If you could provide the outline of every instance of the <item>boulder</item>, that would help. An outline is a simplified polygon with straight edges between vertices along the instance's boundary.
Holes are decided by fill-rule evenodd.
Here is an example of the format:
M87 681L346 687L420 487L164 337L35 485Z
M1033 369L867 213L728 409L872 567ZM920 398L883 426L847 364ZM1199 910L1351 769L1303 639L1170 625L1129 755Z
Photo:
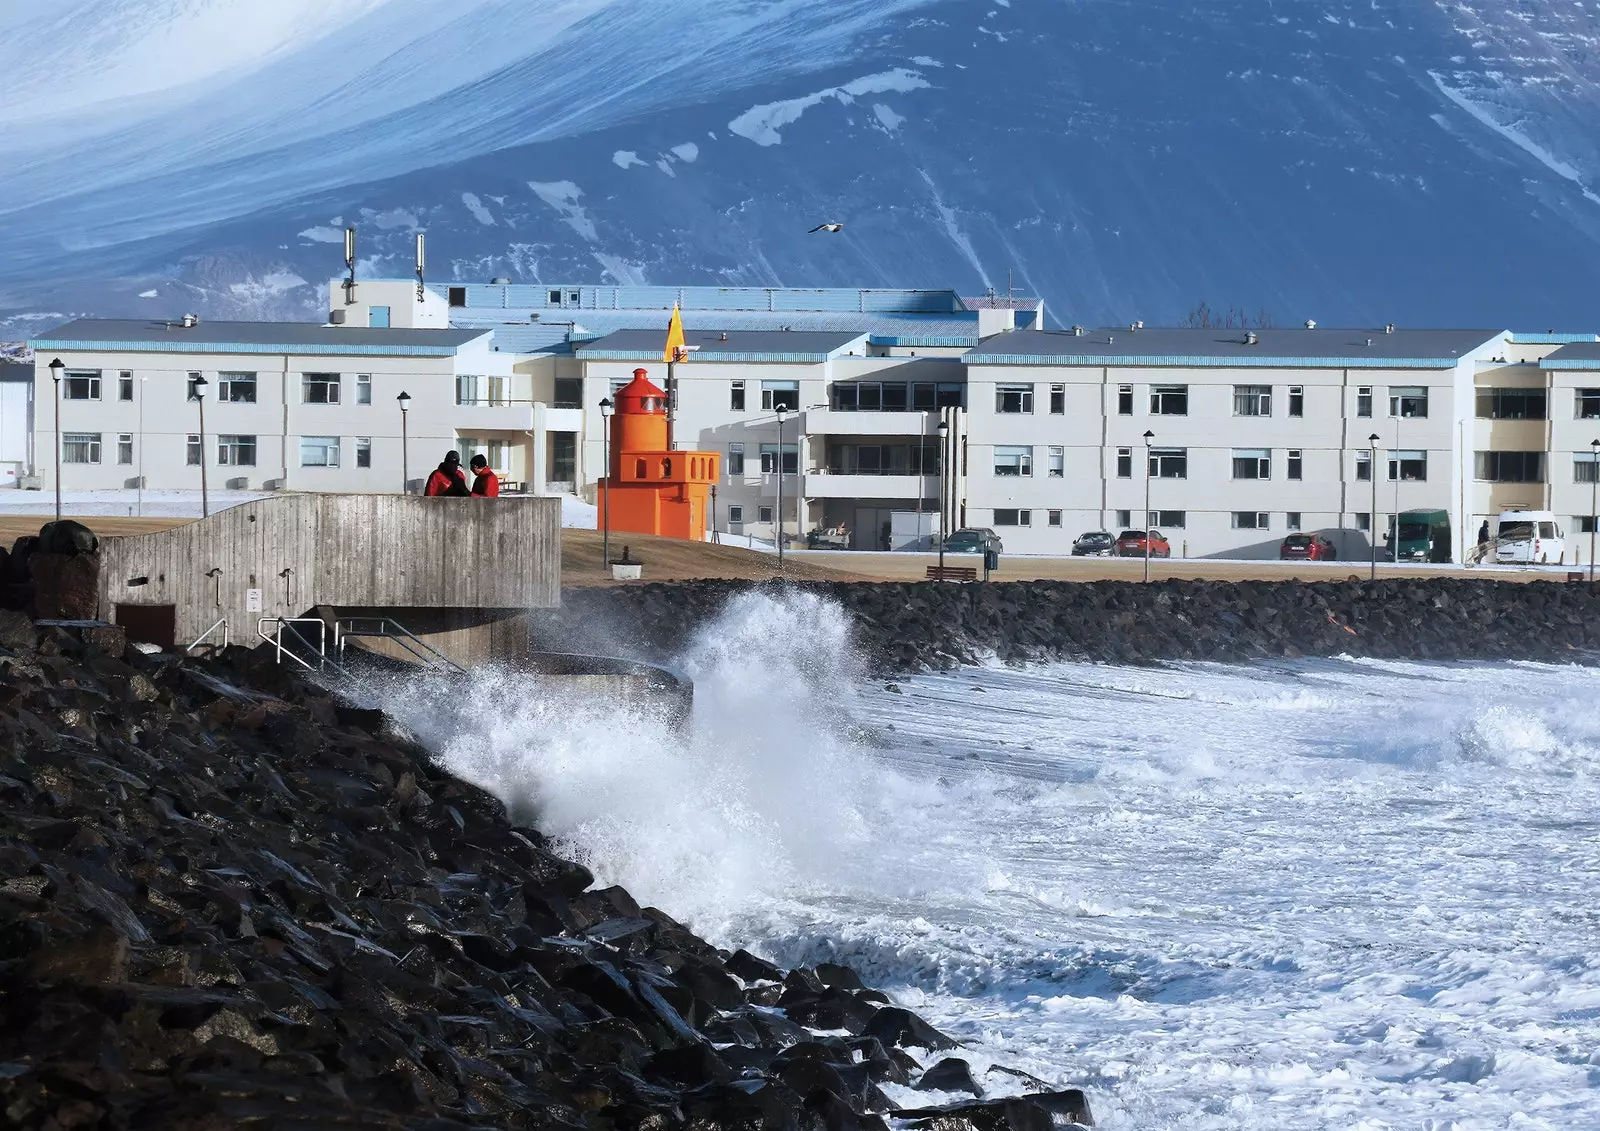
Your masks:
M28 566L33 585L32 611L35 619L93 620L99 617L99 559L97 555L87 554L64 555L46 552L35 552L29 557Z
M897 1007L886 1007L877 1011L867 1023L864 1029L865 1035L875 1038L887 1047L915 1047L938 1051L957 1047L957 1042L940 1032L908 1010Z
M43 524L39 536L39 548L42 552L70 556L96 553L98 549L98 538L89 527L75 520L65 519Z

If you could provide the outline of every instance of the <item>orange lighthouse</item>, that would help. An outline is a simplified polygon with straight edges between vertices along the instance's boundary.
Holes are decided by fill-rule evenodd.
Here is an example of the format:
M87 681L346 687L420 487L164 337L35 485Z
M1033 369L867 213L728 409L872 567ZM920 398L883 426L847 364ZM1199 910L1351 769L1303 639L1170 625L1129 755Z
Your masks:
M634 380L613 395L614 413L610 423L610 464L598 495L600 523L604 524L608 508L610 529L704 541L708 526L711 486L719 479L720 455L716 453L669 450L667 437L668 423L666 393L649 380L645 368L634 369Z

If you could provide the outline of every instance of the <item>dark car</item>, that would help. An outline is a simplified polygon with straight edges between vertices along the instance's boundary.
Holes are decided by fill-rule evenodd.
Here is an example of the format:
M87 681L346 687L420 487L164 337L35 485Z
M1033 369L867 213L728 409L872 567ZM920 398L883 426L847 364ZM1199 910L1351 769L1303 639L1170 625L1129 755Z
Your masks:
M1285 537L1280 546L1280 560L1336 561L1338 556L1334 544L1326 538L1318 534L1294 533Z
M1071 549L1071 556L1113 556L1116 552L1116 539L1107 530L1082 533L1074 542Z
M1003 545L1001 539L991 528L967 528L955 532L946 539L944 547L947 553L981 553L987 550L992 550L997 553L1003 552Z
M1116 544L1116 552L1118 556L1131 557L1142 557L1146 555L1146 532L1137 530L1125 530L1118 537ZM1159 530L1148 530L1149 556L1157 558L1170 558L1170 544Z

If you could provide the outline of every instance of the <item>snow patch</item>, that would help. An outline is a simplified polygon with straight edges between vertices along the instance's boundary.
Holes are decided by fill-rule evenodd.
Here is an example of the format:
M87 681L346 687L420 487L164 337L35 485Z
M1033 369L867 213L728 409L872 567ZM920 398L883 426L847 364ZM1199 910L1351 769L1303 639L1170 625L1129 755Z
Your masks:
M647 163L640 159L636 151L618 150L612 156L613 163L624 170L634 166L643 166Z
M383 211L362 210L362 218L382 230L405 229L416 230L421 226L417 214L408 210L396 208Z
M764 147L781 144L780 129L795 122L809 109L831 98L843 104L850 104L859 96L878 93L906 93L931 86L914 71L902 67L890 71L864 76L838 87L832 87L797 98L754 106L728 123L729 130Z
M675 172L672 167L672 161L670 157L663 156L655 162L656 167L662 172L668 176L675 177Z
M1447 85L1439 74L1430 70L1428 74L1442 94L1471 116L1531 156L1557 175L1579 187L1585 198L1600 205L1600 197L1588 188L1579 169L1558 157L1515 128L1500 122L1484 107L1468 98L1464 93Z
M625 285L645 285L647 281L641 264L632 263L617 256L596 251L592 257L619 283Z
M918 169L919 173L927 185L932 196L934 205L939 214L947 236L973 267L985 287L991 286L991 282L969 238L960 228L955 211L944 203L931 176L924 170Z
M298 232L299 238L320 243L342 243L344 238L343 229L329 226L315 226Z
M906 119L885 104L877 103L872 107L878 120L887 130L894 132Z
M258 279L253 278L230 285L230 291L237 296L259 300L276 296L299 287L308 285L306 280L291 272L279 271L266 274ZM154 297L155 291L150 291L147 297Z
M143 298L153 298L158 297L158 292L155 288L150 290L144 291L139 293L138 297Z
M699 146L691 141L670 148L672 153L685 163L692 163L697 160L699 153Z
M933 58L928 56L916 56L912 58L912 62L920 67L938 68L944 64Z
M547 205L556 211L568 225L586 241L595 242L598 238L597 228L577 199L583 195L583 190L569 180L554 182L527 182L530 189Z
M486 226L494 226L496 222L493 216L476 195L469 192L461 193L461 200L477 221Z

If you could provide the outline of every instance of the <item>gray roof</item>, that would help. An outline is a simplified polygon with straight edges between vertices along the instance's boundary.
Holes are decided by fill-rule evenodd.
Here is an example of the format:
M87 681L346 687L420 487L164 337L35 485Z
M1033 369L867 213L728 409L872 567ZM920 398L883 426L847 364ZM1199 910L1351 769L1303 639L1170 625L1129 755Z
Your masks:
M35 373L33 364L19 363L2 363L0 367L0 383L33 383Z
M186 329L180 323L155 320L78 319L40 335L31 341L36 353L58 350L134 351L196 353L311 353L329 355L391 356L452 356L464 345L493 332L489 329L425 329L346 327L313 323L202 321Z
M895 312L850 312L687 310L682 313L688 330L711 327L718 331L772 331L868 334L874 344L904 347L971 347L978 344L978 315L974 312L935 314ZM535 319L525 311L467 307L451 309L453 326L496 328L496 345L504 352L567 352L591 339L597 339L620 330L639 329L664 334L669 313L647 309L574 309L567 311L534 311ZM570 343L566 332L575 324Z
M728 362L748 361L771 362L818 362L827 360L854 344L867 342L866 332L820 332L768 330L686 331L685 342L691 349L691 358ZM626 329L616 331L596 340L575 345L576 356L588 359L661 360L666 336L664 328L654 330Z
M1246 344L1246 329L1142 328L1116 327L1083 332L1018 330L991 336L963 358L966 363L995 365L1178 366L1190 367L1451 368L1463 357L1504 336L1504 330L1342 329L1271 328L1256 330L1256 344Z
M1589 341L1564 345L1544 357L1540 362L1540 367L1547 369L1600 369L1600 342Z

